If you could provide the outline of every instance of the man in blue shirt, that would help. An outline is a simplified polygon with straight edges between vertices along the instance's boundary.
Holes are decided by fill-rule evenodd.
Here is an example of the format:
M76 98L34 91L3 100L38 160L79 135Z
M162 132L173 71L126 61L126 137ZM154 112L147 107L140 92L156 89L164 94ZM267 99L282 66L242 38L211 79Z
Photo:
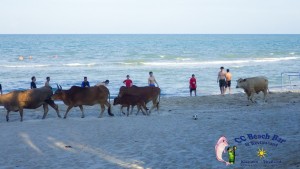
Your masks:
M82 88L86 87L90 87L90 85L88 81L87 82L87 77L84 77L84 81L82 82L81 87L84 87Z

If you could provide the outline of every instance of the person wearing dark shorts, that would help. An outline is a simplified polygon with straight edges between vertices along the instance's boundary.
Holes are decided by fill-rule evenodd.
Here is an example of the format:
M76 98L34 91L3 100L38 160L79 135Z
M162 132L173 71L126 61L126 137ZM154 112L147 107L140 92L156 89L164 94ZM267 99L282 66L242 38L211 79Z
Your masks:
M225 85L226 89L228 86L230 89L231 85L231 80L226 82L226 87Z
M226 87L226 83L225 79L220 79L219 82L219 87L221 88L222 87Z
M224 93L226 93L227 87L230 95L231 93L231 84L232 74L231 74L229 69L227 69L227 72L225 76L226 80L226 84Z
M221 95L224 95L225 91L225 88L226 84L225 77L226 73L224 71L224 67L220 67L220 71L218 72L217 83L219 83L219 84Z

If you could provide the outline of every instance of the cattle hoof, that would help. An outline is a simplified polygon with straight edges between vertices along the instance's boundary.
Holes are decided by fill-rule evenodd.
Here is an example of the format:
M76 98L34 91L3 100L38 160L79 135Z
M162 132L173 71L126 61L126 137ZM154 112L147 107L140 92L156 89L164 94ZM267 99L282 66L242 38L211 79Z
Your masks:
M66 116L64 116L64 119L66 119Z
M84 116L81 116L81 118L84 118Z

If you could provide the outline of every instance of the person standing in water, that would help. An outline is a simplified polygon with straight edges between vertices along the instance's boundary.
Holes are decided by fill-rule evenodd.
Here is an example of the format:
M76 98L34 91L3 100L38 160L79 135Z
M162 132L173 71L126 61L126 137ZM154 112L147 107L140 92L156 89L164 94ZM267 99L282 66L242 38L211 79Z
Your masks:
M190 79L189 84L190 92L190 96L192 96L192 92L193 90L196 97L196 88L197 88L195 75L193 73L192 76Z
M226 84L224 94L226 93L226 92L227 87L230 95L231 93L231 84L232 74L231 74L229 69L227 69L227 72L225 76L226 80Z
M90 85L88 81L87 82L87 77L84 77L84 81L82 82L81 87L85 88L86 87L90 87Z
M37 88L36 84L36 80L35 76L32 76L31 80L32 80L30 87L31 89L36 88Z
M124 83L126 87L131 87L133 84L132 80L131 80L129 75L127 75L125 80L122 82Z
M155 83L156 84L158 88L159 86L154 76L153 77L153 72L151 72L153 71L149 72L148 85L151 86L155 87Z
M224 67L220 67L220 71L218 73L217 83L219 83L219 84L221 95L224 95L226 83L225 78L226 73L224 71Z
M50 77L46 77L45 87L46 86L51 87L50 84Z

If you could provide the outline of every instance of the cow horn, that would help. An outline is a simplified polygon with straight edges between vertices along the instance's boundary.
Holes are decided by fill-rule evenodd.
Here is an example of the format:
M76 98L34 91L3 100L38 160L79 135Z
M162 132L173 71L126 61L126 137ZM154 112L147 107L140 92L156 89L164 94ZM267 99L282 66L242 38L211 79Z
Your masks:
M60 84L59 87L60 85L60 90L62 90L62 88Z
M57 90L59 90L59 87L57 83Z

